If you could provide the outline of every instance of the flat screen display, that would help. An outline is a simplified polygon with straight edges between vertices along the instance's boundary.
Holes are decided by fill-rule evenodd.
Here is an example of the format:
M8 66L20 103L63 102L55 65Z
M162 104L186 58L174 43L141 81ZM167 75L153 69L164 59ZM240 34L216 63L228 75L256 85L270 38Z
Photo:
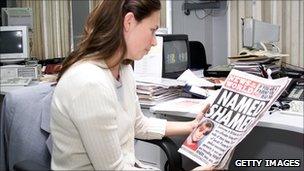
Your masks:
M1 54L10 53L23 53L22 33L22 31L21 30L17 30L15 31L1 31L0 34L0 43L1 41L0 52Z
M164 54L164 66L165 64L164 71L166 73L170 73L184 71L187 69L188 65L188 59L187 42L184 40L175 40L173 41L165 41L163 46Z

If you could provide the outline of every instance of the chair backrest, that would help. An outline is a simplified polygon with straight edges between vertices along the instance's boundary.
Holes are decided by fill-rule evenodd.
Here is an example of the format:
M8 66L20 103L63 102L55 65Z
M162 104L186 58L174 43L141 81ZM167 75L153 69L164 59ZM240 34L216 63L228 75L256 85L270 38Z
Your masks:
M50 105L54 88L50 83L43 83L38 85L22 88L6 93L3 101L0 124L1 131L0 132L0 170L12 170L15 164L24 160L32 160L47 166L50 166L50 161L51 157L50 152L51 141L49 124L50 120Z
M203 44L201 42L197 41L189 41L190 55L190 69L208 69L209 66L211 66L207 64L206 55L205 49Z

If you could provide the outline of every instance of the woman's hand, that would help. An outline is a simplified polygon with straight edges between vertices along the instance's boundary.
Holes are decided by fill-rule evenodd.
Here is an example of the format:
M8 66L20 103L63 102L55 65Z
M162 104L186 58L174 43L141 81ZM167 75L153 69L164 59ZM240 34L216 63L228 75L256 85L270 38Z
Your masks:
M207 104L206 105L202 110L202 111L197 114L196 118L192 121L191 122L192 126L192 130L196 128L198 126L199 122L205 115L209 110L210 109L210 105L209 103Z
M198 113L195 120L200 121L205 115L209 110L210 108L210 104L209 103L207 104L206 105L200 113Z
M177 122L169 121L167 122L165 135L168 136L186 135L188 135L197 127L200 120L202 119L206 112L208 112L209 108L210 108L210 104L207 104L201 112L197 114L197 118L192 121L182 122Z

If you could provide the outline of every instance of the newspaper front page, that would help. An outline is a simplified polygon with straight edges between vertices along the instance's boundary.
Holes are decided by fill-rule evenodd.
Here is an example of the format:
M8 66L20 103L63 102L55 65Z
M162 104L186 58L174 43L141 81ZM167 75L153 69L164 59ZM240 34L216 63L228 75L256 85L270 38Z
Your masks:
M209 110L201 120L199 124L187 138L179 150L180 154L181 153L203 166L212 166L216 167L225 164L229 158L225 154L230 155L230 150L234 148L253 128L266 111L270 108L273 102L277 99L287 86L290 81L287 77L274 80L271 80L259 77L236 70L232 70L223 85L218 95L211 105Z

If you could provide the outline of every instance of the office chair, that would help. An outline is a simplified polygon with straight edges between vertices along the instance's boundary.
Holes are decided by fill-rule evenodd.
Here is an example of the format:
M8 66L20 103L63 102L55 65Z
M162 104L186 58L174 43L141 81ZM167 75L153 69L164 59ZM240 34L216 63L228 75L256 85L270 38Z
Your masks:
M206 70L212 65L208 64L207 63L206 54L204 46L201 42L197 41L189 41L190 57L190 69L202 69Z
M42 83L35 86L27 87L15 90L7 93L4 98L1 112L0 125L0 170L14 170L18 171L41 170L50 170L51 154L51 150L50 125L50 105L54 88L50 83ZM165 136L162 140L143 140L143 141L157 145L164 151L168 159L165 165L165 170L174 171L178 171L182 170L181 160L181 156L177 151L177 146L172 140Z

